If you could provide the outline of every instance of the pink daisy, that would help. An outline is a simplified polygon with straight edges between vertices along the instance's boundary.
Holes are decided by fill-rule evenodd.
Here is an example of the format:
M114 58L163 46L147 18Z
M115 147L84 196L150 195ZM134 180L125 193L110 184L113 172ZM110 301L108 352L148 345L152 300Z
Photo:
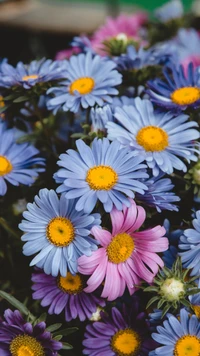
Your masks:
M79 272L85 275L91 275L87 282L88 286L83 290L89 293L93 291L103 282L104 286L101 296L111 301L123 295L126 285L131 295L137 289L135 285L139 284L141 280L151 283L159 268L165 266L162 260L155 252L162 252L168 249L168 239L162 236L166 233L164 227L159 226L139 232L137 231L143 223L146 217L145 210L141 207L136 205L134 201L130 199L132 205L128 208L124 206L123 211L119 211L114 208L111 213L112 233L106 230L94 226L91 231L94 236L100 243L102 247L95 251L88 257L83 255L78 260L78 268Z
M142 40L139 35L139 30L143 24L147 21L147 14L144 12L138 12L132 15L122 14L115 18L108 17L106 23L102 26L95 32L91 41L93 49L100 55L107 55L104 45L104 41L106 41L114 38L121 39L132 39L136 41L141 43Z

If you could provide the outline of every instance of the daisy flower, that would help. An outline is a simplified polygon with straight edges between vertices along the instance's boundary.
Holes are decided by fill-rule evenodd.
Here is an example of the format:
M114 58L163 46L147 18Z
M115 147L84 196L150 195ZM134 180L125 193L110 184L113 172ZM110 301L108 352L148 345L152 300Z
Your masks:
M90 256L93 249L97 249L98 242L93 239L89 236L91 228L101 222L99 214L95 214L87 215L82 212L77 212L75 209L76 202L74 199L69 201L61 194L60 200L54 190L42 189L39 192L39 196L35 196L35 202L27 204L27 210L22 214L25 219L19 224L19 228L26 233L20 238L27 243L23 246L23 255L30 256L36 254L30 264L31 266L35 265L40 268L44 269L45 273L56 276L60 273L65 278L68 270L75 275L77 271L77 258L83 254Z
M180 238L179 248L182 252L179 253L182 259L183 266L186 268L192 269L191 274L193 276L199 276L200 272L200 267L199 263L200 259L200 210L196 212L196 216L194 220L192 221L193 225L194 228L186 229L183 234Z
M140 178L149 177L143 170L146 166L142 164L143 158L140 156L136 157L126 148L120 149L120 143L116 140L111 144L107 138L102 139L94 139L91 148L85 144L83 140L77 140L76 144L78 152L70 149L60 156L60 161L56 162L62 167L54 176L56 182L60 183L62 182L61 186L57 188L57 193L66 192L65 198L70 199L79 198L75 207L77 211L83 210L88 213L92 211L99 199L104 206L105 212L110 212L114 205L118 210L122 210L122 205L131 206L127 196L133 198L134 196L134 191L139 192L143 194L146 188L145 184L140 182Z
M200 352L200 325L199 321L195 315L191 315L184 309L180 309L180 316L179 320L174 316L170 314L167 314L167 320L163 321L163 326L157 326L157 333L152 334L153 339L163 346L158 347L153 352L148 355L153 356L153 355L172 356L199 356Z
M34 300L41 300L41 305L44 307L49 306L48 313L51 314L60 314L64 309L65 315L65 320L70 321L78 317L81 321L91 317L94 312L96 312L98 306L105 307L105 301L101 298L92 293L90 294L84 292L83 290L85 282L83 277L79 274L73 275L69 272L67 273L66 277L58 276L57 278L50 275L46 275L42 270L38 269L32 276L32 280L34 283L32 287Z
M38 166L45 166L44 158L38 157L37 156L40 152L33 146L28 143L23 143L19 144L15 143L15 129L7 129L5 124L2 122L0 122L0 196L4 196L7 191L7 182L15 186L19 186L19 184L27 185L29 186L35 182L35 180L38 176L38 172L42 172L46 169L37 167Z
M49 59L47 60L44 58L38 61L34 59L31 63L27 65L20 62L17 64L16 68L4 61L1 66L0 87L9 88L16 86L21 86L26 89L29 89L38 83L48 82L50 81L57 80L62 78L66 78L66 61L53 61Z
M46 326L45 322L41 322L33 326L28 322L25 321L22 316L18 310L12 311L8 308L4 313L5 321L0 322L0 352L2 356L24 356L30 356L34 355L41 356L56 356L58 355L57 351L62 349L62 343L52 338L52 336L50 332L46 330Z
M117 108L114 115L118 122L119 123L108 122L106 126L108 134L108 139L113 140L117 139L123 147L129 147L132 151L134 155L142 157L153 171L153 175L156 176L159 174L160 170L171 175L174 169L186 172L187 168L182 159L186 159L188 162L193 161L197 161L197 156L194 155L200 151L196 149L194 140L199 138L199 131L193 128L199 125L193 121L188 122L188 116L182 114L175 117L173 113L158 113L154 111L152 103L148 100L137 97L135 100L135 106L125 106L121 108Z
M181 64L177 69L175 65L172 67L163 69L163 74L166 80L156 79L147 83L150 89L146 92L150 95L151 101L157 105L162 107L166 110L173 110L178 112L186 110L188 108L196 108L200 106L200 75L197 67L195 70L191 62L185 70Z
M168 21L181 18L184 14L184 8L181 0L172 0L170 1L169 1L154 11L155 17L156 17L162 22L168 22Z
M87 325L83 343L84 348L83 355L98 356L148 356L149 351L155 348L156 343L150 338L149 329L149 325L147 322L145 313L140 310L138 300L133 297L133 306L131 311L123 310L123 314L115 307L111 309L111 315L109 318L101 311L102 321Z
M139 35L139 31L141 27L147 20L147 16L145 12L138 12L132 15L122 14L115 18L108 17L106 23L97 30L94 34L91 40L92 47L95 51L101 55L107 55L107 49L105 43L113 39L121 40L127 43L132 40L135 42L142 41Z
M78 112L80 106L84 108L92 107L96 104L103 106L105 102L112 103L112 95L117 95L118 91L115 87L122 83L122 75L115 70L116 64L112 61L103 59L99 56L93 56L91 52L84 54L82 53L76 56L72 56L69 60L67 67L67 80L60 85L62 86L50 88L47 92L47 94L53 93L55 97L51 98L47 103L47 107L55 113L61 108L66 111Z
M114 300L118 297L122 296L127 285L130 294L134 293L136 289L135 285L138 285L141 279L146 281L151 284L158 271L158 266L163 267L164 265L163 260L155 253L167 250L168 246L168 239L164 237L165 231L164 227L158 226L142 231L136 231L141 227L145 220L146 215L145 210L141 207L136 205L134 201L130 199L130 209L124 206L122 213L114 208L110 214L112 223L112 233L104 229L97 227L92 228L92 233L96 239L100 242L101 247L89 257L81 256L78 261L78 269L80 273L87 275L91 275L87 282L87 286L84 290L89 293L95 290L103 281L103 291L101 296L110 300Z

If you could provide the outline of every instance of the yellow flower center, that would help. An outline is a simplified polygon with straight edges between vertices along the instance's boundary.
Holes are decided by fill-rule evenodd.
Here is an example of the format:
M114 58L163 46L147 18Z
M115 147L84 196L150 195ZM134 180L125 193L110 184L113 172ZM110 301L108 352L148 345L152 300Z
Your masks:
M46 234L51 243L57 246L63 247L68 245L73 241L75 234L73 225L69 219L62 217L54 217L49 223L46 229Z
M91 189L96 190L111 190L117 182L118 178L118 176L116 172L109 166L100 165L89 169L86 176L86 181L89 185Z
M195 314L197 317L198 318L200 319L200 305L192 305L192 309L194 310Z
M157 151L163 151L168 145L168 135L165 130L159 127L153 126L146 126L139 130L137 134L136 139L137 143L145 149L145 151L152 151L150 152Z
M6 157L2 156L0 156L0 176L6 175L6 174L10 173L10 172L12 169L13 168L11 163Z
M22 79L23 81L27 81L31 79L37 79L39 76L35 74L33 74L31 75L23 76Z
M174 356L199 356L200 354L200 340L197 336L191 335L185 335L178 340L175 346L174 352Z
M60 276L58 279L58 285L60 289L69 294L78 294L82 292L83 288L83 281L80 275L79 274L73 275L69 272L68 272L66 277L64 277Z
M121 233L114 236L111 241L107 248L107 250L108 260L113 263L118 264L126 261L131 255L134 249L134 242L132 237L126 233Z
M81 78L80 78L71 83L69 90L70 94L73 95L74 93L74 91L78 91L80 95L85 95L91 92L93 89L95 85L95 81L91 78L89 77L83 77Z
M10 351L12 356L45 356L45 352L41 344L33 337L26 335L19 335L13 339L10 345Z
M3 99L3 96L0 95L0 108L4 107L5 105L5 103Z
M171 100L175 103L179 105L187 105L195 103L196 101L200 99L200 89L195 87L184 87L176 90L171 94Z
M141 345L141 341L139 336L136 332L131 329L127 328L128 329L121 330L115 333L111 340L111 347L114 352L119 356L133 356L137 355Z

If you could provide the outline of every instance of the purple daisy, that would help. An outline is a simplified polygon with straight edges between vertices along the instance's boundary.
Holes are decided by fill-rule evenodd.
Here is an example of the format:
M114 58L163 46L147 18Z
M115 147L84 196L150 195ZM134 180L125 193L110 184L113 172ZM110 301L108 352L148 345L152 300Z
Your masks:
M32 280L34 283L32 287L33 292L33 299L41 299L41 305L44 307L49 306L48 313L51 314L60 314L64 309L65 313L65 320L70 321L78 317L81 321L91 317L93 313L97 311L98 306L104 307L106 303L105 303L104 299L99 297L94 294L88 294L83 291L85 285L83 277L79 274L73 275L69 272L68 272L66 277L58 276L57 278L50 275L46 275L42 270L36 269L35 273L32 274Z
M102 320L101 322L94 322L93 324L87 325L83 343L84 347L83 354L93 356L131 356L144 356L148 355L149 351L155 349L155 342L151 339L149 331L149 325L146 320L146 314L140 310L138 299L137 297L133 297L133 307L129 315L125 309L122 314L116 307L112 308L111 313L111 317L106 316L103 312L101 312Z
M46 330L46 322L41 322L33 326L28 322L25 321L22 316L18 310L13 311L7 308L4 313L5 321L0 321L0 355L3 356L33 355L42 356L54 356L58 355L57 350L60 350L62 347L62 343L56 340L52 339L52 336L50 332Z

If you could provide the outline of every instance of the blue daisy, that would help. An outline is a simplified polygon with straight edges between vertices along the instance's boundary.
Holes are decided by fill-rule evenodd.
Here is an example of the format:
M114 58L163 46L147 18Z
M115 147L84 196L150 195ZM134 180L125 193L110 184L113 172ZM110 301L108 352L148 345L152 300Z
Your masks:
M167 320L163 321L163 326L157 326L157 333L153 333L152 336L155 341L164 346L159 347L155 349L155 351L149 353L150 356L156 355L169 356L187 356L200 356L200 324L198 318L194 315L191 316L185 309L180 309L180 321L174 316L170 314L167 314Z
M57 195L53 190L41 189L39 192L39 196L35 196L35 202L26 206L28 210L23 213L24 220L19 224L19 228L26 233L20 238L26 242L23 248L23 253L27 256L36 255L30 263L31 266L35 265L40 268L44 269L44 272L53 276L60 274L65 277L68 271L73 275L77 273L77 259L83 255L90 256L92 252L97 249L98 242L93 239L89 236L92 227L100 225L101 221L99 213L90 215L75 211L76 200L66 200L63 194L59 200Z
M197 161L197 157L195 153L199 154L199 150L195 148L195 144L194 140L199 138L199 131L193 128L199 125L193 121L188 122L188 116L182 114L178 116L174 117L174 114L170 112L166 113L158 113L154 111L152 103L148 100L141 100L138 96L135 100L135 106L125 106L121 108L116 108L115 115L114 115L119 124L111 122L108 122L106 126L108 134L108 139L113 140L117 139L123 147L128 147L132 150L134 155L142 157L147 163L149 168L153 170L153 175L156 176L159 174L160 170L171 175L174 169L186 172L187 168L182 159L189 161Z
M188 107L195 108L200 107L200 74L197 67L195 70L191 62L185 70L181 64L177 69L175 65L163 69L163 74L166 80L157 79L148 82L148 86L150 89L146 91L150 95L151 101L157 105L162 107L166 110L173 110L178 112L186 110Z
M154 11L155 17L156 17L162 22L168 22L168 21L182 17L184 14L184 8L181 0L172 0L170 1L169 1Z
M200 273L200 267L199 263L200 259L200 210L196 212L196 218L192 221L194 229L186 229L180 239L179 249L183 251L179 253L182 259L183 267L187 268L192 269L191 274L192 275L197 277Z
M34 59L30 64L26 65L22 62L18 62L16 68L4 61L1 66L0 87L9 88L15 86L21 86L26 89L29 89L38 83L40 83L57 80L62 78L66 78L66 61L53 61L49 59L47 60L44 58L38 61Z
M170 178L163 178L164 174L162 172L160 175L156 177L152 177L149 179L144 181L148 188L148 192L147 190L144 195L142 195L138 193L136 195L136 199L141 202L145 203L145 205L156 208L157 211L160 212L163 210L178 211L178 207L173 203L180 201L179 197L175 195L176 194L170 190L172 190L174 186Z
M170 41L176 51L179 58L179 62L180 62L185 65L190 63L188 62L193 62L193 63L195 67L199 65L200 63L200 39L198 31L192 28L187 29L183 28L180 28L175 38Z
M178 245L181 234L182 236L183 231L182 229L178 229L171 231L170 228L170 223L168 219L165 219L163 225L166 230L166 235L169 240L169 242L170 246L168 250L163 252L163 257L162 257L166 267L171 269L173 264L175 261L178 255Z
M7 186L6 181L15 186L19 186L19 184L29 185L33 184L38 176L38 172L42 172L46 169L39 167L45 165L44 158L38 157L39 151L33 146L28 143L24 143L20 144L15 143L15 137L16 129L7 129L6 124L0 121L0 196L4 196L7 191Z
M91 148L85 144L83 140L77 140L76 144L78 151L70 150L66 151L66 154L61 154L60 159L57 163L62 167L54 176L57 183L63 183L57 190L57 192L66 192L66 198L69 199L79 198L75 207L77 211L83 210L88 213L91 212L99 199L103 203L105 211L110 212L114 205L118 210L122 210L124 204L129 207L131 203L127 197L134 198L134 191L143 194L145 189L147 189L146 185L140 181L143 178L147 178L148 176L144 169L146 165L140 163L143 162L143 157L139 156L135 157L133 153L127 148L120 149L120 143L116 140L110 144L109 139L105 138L102 140L95 139L92 143Z
M72 56L69 61L67 67L67 80L62 83L62 86L50 88L47 92L48 94L52 93L55 97L50 99L47 104L48 109L53 111L55 114L60 107L65 111L77 112L80 107L85 108L92 107L96 104L103 106L106 102L111 103L113 95L117 95L118 91L115 87L122 83L122 75L117 72L116 65L113 61L102 58L99 55L93 56L91 52L84 54L82 53L76 56Z

